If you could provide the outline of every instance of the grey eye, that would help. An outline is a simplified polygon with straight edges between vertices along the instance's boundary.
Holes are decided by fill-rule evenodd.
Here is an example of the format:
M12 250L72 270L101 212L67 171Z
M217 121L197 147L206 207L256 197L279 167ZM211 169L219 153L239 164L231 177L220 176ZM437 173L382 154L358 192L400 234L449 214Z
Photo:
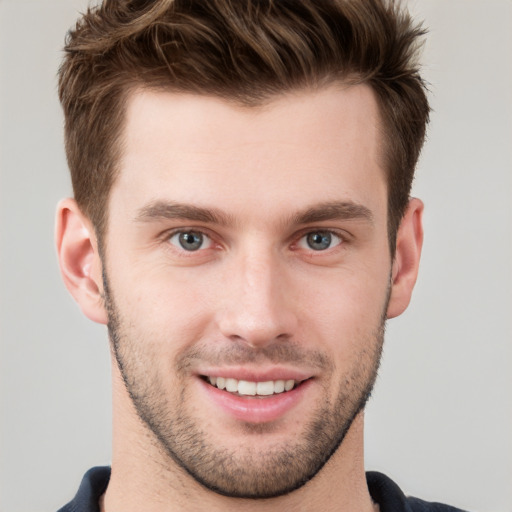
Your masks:
M334 246L338 245L342 242L341 238L334 233L330 231L322 231L314 231L307 234L300 239L299 244L302 248L311 249L315 251L322 251L330 248Z
M207 236L200 232L196 231L181 231L174 234L169 239L170 243L177 247L186 251L196 251L200 249L204 249L210 247L211 241Z

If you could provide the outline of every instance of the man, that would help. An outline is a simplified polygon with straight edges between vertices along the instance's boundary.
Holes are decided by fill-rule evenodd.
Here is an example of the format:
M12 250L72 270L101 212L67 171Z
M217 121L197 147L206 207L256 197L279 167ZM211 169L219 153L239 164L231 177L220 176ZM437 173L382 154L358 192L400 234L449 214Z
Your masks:
M157 2L108 0L85 15L70 34L60 75L60 96L66 119L66 147L75 196L59 204L56 235L60 266L65 283L87 317L108 326L113 358L113 468L95 468L85 476L77 496L63 511L199 510L416 511L456 509L406 497L386 476L363 471L363 412L378 370L386 319L400 315L407 307L417 275L422 242L422 202L409 196L413 173L424 138L429 109L414 54L422 31L396 6L378 1L247 2L162 0Z

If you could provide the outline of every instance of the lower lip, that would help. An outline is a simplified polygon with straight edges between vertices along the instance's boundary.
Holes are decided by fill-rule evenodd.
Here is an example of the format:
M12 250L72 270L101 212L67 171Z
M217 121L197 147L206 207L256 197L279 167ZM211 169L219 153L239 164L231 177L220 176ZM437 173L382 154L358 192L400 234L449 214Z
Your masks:
M251 423L265 423L274 421L280 419L291 409L299 403L307 389L311 384L311 379L303 382L298 386L290 391L264 397L252 396L239 396L213 386L201 379L199 379L205 392L207 393L209 401L221 408L225 413L238 420Z

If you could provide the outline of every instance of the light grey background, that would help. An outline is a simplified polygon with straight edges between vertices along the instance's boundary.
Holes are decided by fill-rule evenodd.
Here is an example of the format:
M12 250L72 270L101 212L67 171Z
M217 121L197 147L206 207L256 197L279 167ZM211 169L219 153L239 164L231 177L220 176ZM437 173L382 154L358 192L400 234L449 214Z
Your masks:
M410 494L481 512L512 511L512 205L512 2L508 0L416 0L407 3L431 30L424 52L425 76L431 84L433 113L429 136L418 171L414 193L426 202L425 224L426 235L422 267L413 302L405 315L389 323L384 360L378 384L367 412L367 468L387 472ZM110 389L107 335L103 328L86 321L61 284L53 244L53 219L56 201L71 193L62 145L62 119L56 95L56 75L64 33L87 3L83 0L0 0L0 335L0 434L0 511L5 512L54 511L72 497L86 468L110 462Z

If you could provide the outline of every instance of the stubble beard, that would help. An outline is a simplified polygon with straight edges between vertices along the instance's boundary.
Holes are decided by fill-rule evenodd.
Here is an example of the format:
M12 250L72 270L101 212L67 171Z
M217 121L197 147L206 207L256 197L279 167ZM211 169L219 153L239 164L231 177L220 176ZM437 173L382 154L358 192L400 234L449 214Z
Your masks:
M219 494L235 498L261 499L277 497L291 492L303 486L317 474L341 445L355 418L364 408L373 388L377 375L381 357L389 292L377 327L368 339L358 340L358 346L363 347L355 365L345 377L334 400L325 393L323 403L318 403L310 421L298 435L292 434L287 442L268 447L263 454L257 443L230 449L216 445L209 435L206 426L198 423L187 411L187 389L183 386L175 403L170 404L168 390L159 375L150 371L157 366L157 354L152 354L140 340L130 338L126 331L126 326L115 304L104 274L104 298L109 320L108 325L109 337L119 370L138 416L154 438L161 454L168 460L170 465L174 462L204 487ZM280 347L273 352L271 348L260 358L284 363L303 356L294 355L295 347ZM243 424L246 436L264 435L272 430L272 425ZM177 373L187 364L182 364L191 354L184 354L182 361L175 362ZM249 359L254 360L254 354L248 355ZM242 353L248 349L239 347Z

